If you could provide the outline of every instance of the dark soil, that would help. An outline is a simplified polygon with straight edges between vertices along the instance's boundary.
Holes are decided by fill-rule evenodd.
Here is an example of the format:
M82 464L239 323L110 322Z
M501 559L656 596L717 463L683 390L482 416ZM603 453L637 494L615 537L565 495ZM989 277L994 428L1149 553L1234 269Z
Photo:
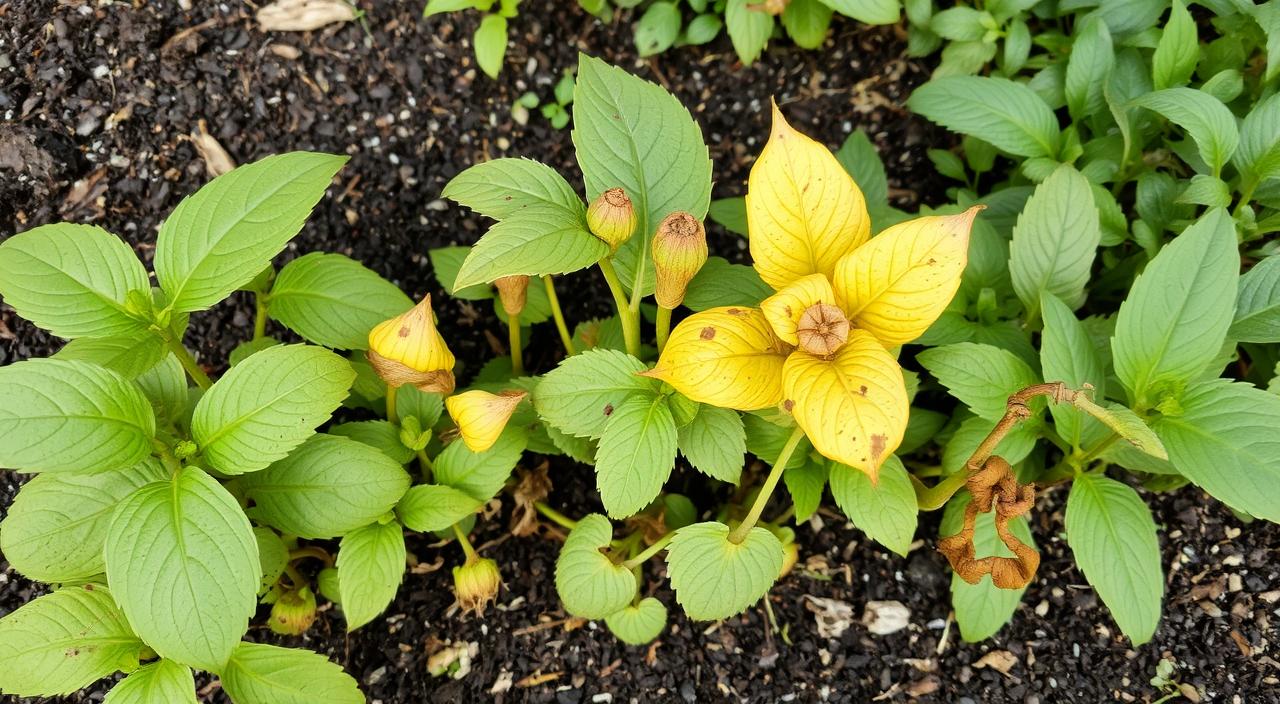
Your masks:
M892 28L869 30L839 19L824 52L801 52L781 41L752 69L738 66L727 39L643 61L635 58L626 21L605 27L565 0L525 0L501 79L478 75L468 48L476 17L419 19L420 4L362 2L368 20L309 33L265 34L256 29L250 5L201 3L185 13L173 2L124 4L15 0L0 7L0 236L58 220L96 223L128 239L148 262L157 226L180 198L206 181L205 166L189 138L201 120L238 163L297 148L350 154L353 160L284 258L314 250L345 252L384 274L414 295L435 294L449 341L469 370L498 354L485 332L502 333L489 308L447 298L432 275L426 252L431 247L475 242L486 222L438 197L448 179L474 162L505 155L534 157L576 174L568 130L555 131L536 112L525 127L511 121L508 106L527 89L548 98L561 69L574 67L579 49L600 56L673 89L700 122L716 164L717 196L740 195L752 157L768 134L768 98L775 96L795 123L833 147L855 126L870 133L885 159L896 205L909 209L944 198L923 149L950 139L907 115L900 104L928 69L903 57L904 41ZM1280 702L1274 619L1280 616L1280 527L1262 522L1246 526L1194 488L1170 495L1152 496L1169 576L1164 620L1153 642L1131 650L1071 561L1060 533L1063 493L1049 493L1035 513L1044 562L1011 625L988 643L964 644L947 624L949 572L932 548L937 516L925 516L919 547L905 559L889 555L833 514L799 529L803 565L775 587L769 600L785 635L771 633L759 608L711 627L678 617L652 648L623 647L598 624L564 620L551 579L558 546L553 536L504 539L510 502L478 531L508 582L497 609L465 620L453 611L447 566L458 561L457 549L412 536L409 547L423 566L445 561L442 571L411 573L386 616L347 636L341 618L326 610L308 636L287 641L325 653L357 677L372 702L462 701L810 701L1045 702L1153 701L1161 696L1148 682L1162 658L1177 662L1176 679L1201 701ZM215 371L252 324L248 300L238 297L193 321L187 341ZM60 344L0 306L0 364L50 354ZM552 468L553 502L575 516L597 509L590 470L560 460ZM594 274L580 274L560 292L571 321L606 314L608 298ZM857 622L868 600L899 600L911 610L909 627L877 637ZM838 638L820 638L807 595L846 602L856 621ZM471 646L470 671L459 679L432 678L425 661L446 642ZM0 562L0 615L42 592ZM545 370L555 362L554 332L540 325L532 367ZM743 241L712 228L712 251L740 259ZM0 517L17 491L18 477L0 474ZM1010 654L1007 674L978 664L993 650ZM77 701L100 701L105 683L78 695ZM670 589L653 575L659 597L675 610ZM226 701L214 685L205 687L204 701ZM250 637L274 638L257 626Z

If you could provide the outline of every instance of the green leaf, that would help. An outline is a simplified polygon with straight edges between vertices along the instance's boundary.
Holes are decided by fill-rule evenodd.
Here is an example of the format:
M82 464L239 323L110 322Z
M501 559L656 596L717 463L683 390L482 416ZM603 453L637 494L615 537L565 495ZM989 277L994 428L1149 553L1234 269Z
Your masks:
M1001 419L1006 409L1008 396L1024 387L1040 382L1038 375L1023 361L1011 352L989 345L964 342L926 350L917 356L918 361L944 385L957 398L967 405L976 415L991 421Z
M958 6L943 10L933 15L928 24L928 28L933 32L946 39L956 42L972 42L981 41L988 30L987 26L993 23L993 19L989 13L970 7Z
M257 504L249 511L253 517L278 529L284 533L306 538L333 538L370 524L394 508L409 488L412 479L400 464L375 448L347 438L324 434L315 434L287 456L261 471L242 477L240 483L245 496Z
M581 618L596 619L606 618L629 605L637 593L638 586L634 572L602 553L601 549L609 546L612 539L612 526L604 515L590 514L580 519L568 536L557 560L555 574L556 588L566 611Z
M1047 293L1060 299L1074 309L1083 304L1095 253L1101 236L1098 213L1088 180L1071 166L1063 164L1036 188L1019 217L1012 236L1009 265L1014 289L1030 313L1038 311L1041 294Z
M942 475L949 475L962 470L969 459L994 427L995 421L977 417L967 417L955 430L947 441L943 452L942 465ZM997 445L995 453L1007 460L1011 464L1016 464L1026 458L1034 448L1039 436L1037 432L1029 428L1028 424L1023 423L1015 426Z
M810 461L799 466L789 467L784 470L783 479L791 496L795 512L795 520L797 524L807 520L816 512L820 504L828 479L828 471L825 464Z
M740 613L761 599L777 579L783 566L783 550L781 541L765 528L753 527L741 542L735 544L729 540L730 530L727 525L717 522L704 522L687 526L677 531L668 548L667 560L669 577L677 599L688 617L694 620L720 620Z
M115 372L83 362L48 359L32 359L0 368L0 466L28 472L91 472L133 466L151 453L151 440L155 433L155 417L149 402L137 386Z
M641 57L646 57L661 53L671 47L679 36L682 20L680 10L674 2L656 2L651 4L634 26L634 41Z
M446 530L454 524L475 513L485 502L450 486L434 484L422 484L409 489L396 507L396 514L406 526L416 531L427 532Z
M1047 293L1042 296L1040 305L1044 322L1040 356L1044 378L1049 381L1061 381L1077 391L1087 384L1093 385L1095 398L1104 398L1106 375L1101 357L1084 327L1067 306L1051 294ZM1098 430L1097 424L1075 407L1054 403L1049 406L1058 434L1078 449L1087 438L1096 438Z
M1204 174L1195 174L1190 180L1187 186L1176 199L1176 203L1204 205L1214 208L1224 208L1230 205L1232 196L1230 187L1220 178Z
M1259 262L1247 273L1240 278L1235 317L1228 332L1228 337L1237 341L1260 343L1280 342L1280 256L1271 256Z
M532 207L549 206L563 209L568 216L585 217L584 206L571 185L554 169L537 161L521 158L501 158L471 166L450 180L441 195L495 220L503 220L520 214ZM440 266L435 260L436 253L443 250L432 250L432 260L438 270ZM444 279L437 270L438 278Z
M396 286L361 264L343 255L313 252L290 262L281 269L274 283L269 298L269 315L310 342L338 349L367 349L369 331L380 323L404 312L413 306L413 302Z
M1131 487L1101 475L1085 473L1077 475L1072 483L1065 515L1067 537L1077 564L1109 609L1120 628L1135 646L1149 642L1156 629L1160 615L1164 579L1155 523L1147 506Z
M356 374L343 358L322 348L302 345L281 345L258 352L230 370L203 395L196 407L191 424L192 434L204 458L215 470L232 475L258 471L283 458L314 433L314 429L328 418L346 396Z
M157 278L174 311L187 312L207 309L255 278L298 231L348 157L308 152L294 152L271 156L221 175L181 202L161 226L156 247L154 263Z
M154 367L169 353L161 339L157 336L148 334L128 337L79 338L72 340L51 357L60 360L86 362L116 372L127 379L133 380Z
M462 288L490 282L506 276L520 275L539 276L547 274L564 274L591 266L609 253L609 246L586 229L585 215L574 215L560 206L532 204L515 216L493 225L470 251L453 283L453 287Z
M773 16L765 12L761 6L749 0L728 0L725 10L725 24L736 54L744 64L749 65L756 61L765 48L772 33L774 22Z
M1152 69L1154 88L1158 90L1185 85L1190 80L1198 61L1200 52L1197 28L1195 22L1181 0L1173 0L1170 15L1160 34L1160 38L1152 58Z
M260 580L260 562L252 527L238 503L219 483L198 467L186 467L171 480L145 485L118 505L109 528L104 549L107 576L114 596L135 632L159 655L196 668L219 672L247 628L249 617L254 613ZM193 623L198 630L199 637L192 637Z
M711 186L711 163L698 124L676 98L657 85L631 75L600 60L581 54L574 96L574 126L572 136L577 158L584 177L588 202L605 190L622 186L632 200L637 216L637 228L633 237L618 250L616 264L624 284L633 288L642 252L647 258L649 242L660 220L673 211L683 210L702 220L709 206ZM652 266L645 266L641 290L645 295L653 291Z
M1241 172L1255 182L1280 177L1280 95L1274 95L1254 106L1244 119L1240 129L1241 137L1239 147L1233 156L1233 160ZM1275 13L1280 19L1280 10Z
M424 8L423 13L423 19L439 13L454 12L466 9L473 9L480 5L485 0L428 0Z
M356 630L383 612L395 597L406 568L406 551L403 530L395 520L384 523L374 523L350 532L342 538L337 559L342 610L347 622L347 632Z
M494 299L495 290L489 284L479 284L459 289L454 286L459 271L472 247L452 246L433 249L428 252L436 277L440 284L451 297L467 300L487 300Z
M677 430L669 406L662 396L642 395L629 399L614 410L605 425L596 455L597 486L609 517L621 518L633 515L643 509L658 495L673 469L677 446Z
M689 282L683 302L685 306L695 311L701 311L716 307L727 306L755 307L774 291L764 283L757 271L751 266L730 263L721 257L712 256Z
M1248 11L1253 17L1266 36L1266 47L1267 61L1266 70L1263 78L1264 82L1271 82L1280 72L1280 6L1268 2L1257 5L1249 4Z
M1101 407L1082 397L1077 397L1075 405L1088 413L1126 441L1137 450L1159 460L1168 460L1167 451L1159 438L1143 420L1129 408L1118 404L1107 402Z
M435 458L434 481L452 487L483 503L497 494L511 474L528 442L528 434L521 428L507 427L493 446L481 453L475 453L459 441L452 442Z
M175 356L169 354L159 363L139 376L134 381L151 403L156 418L162 424L174 423L188 410L189 396L186 374Z
M140 668L113 686L104 699L102 704L196 704L194 677L190 668L170 660L162 659Z
M832 464L829 478L832 494L837 504L853 523L870 537L899 555L906 556L917 526L918 510L915 491L905 468L896 456L892 456L882 465L877 484L865 473L844 465Z
M1179 400L1183 413L1179 416L1165 416L1155 422L1155 429L1167 448L1170 459L1179 472L1212 495L1235 509L1275 522L1280 522L1280 435L1274 431L1280 424L1280 397L1247 384L1220 379L1192 386Z
M37 598L21 606L0 620L0 692L20 696L53 696L69 694L117 671L130 672L138 667L140 652L147 646L131 632L124 616L117 608L106 588L95 583L78 587L67 587Z
M636 375L648 369L641 361L622 352L604 349L595 349L565 358L555 369L543 376L535 390L533 402L540 418L563 432L580 437L600 438L612 413L634 394L655 393L659 387L653 380Z
M375 448L402 465L409 463L415 456L414 451L403 444L400 439L400 429L387 421L379 420L346 423L332 426L326 431L332 435L346 437Z
M354 680L339 667L319 654L305 650L244 642L237 647L225 669L220 672L223 689L238 704L314 704L321 701L327 704L363 704L367 701Z
M989 575L984 575L978 583L971 585L953 573L951 584L952 603L962 638L967 642L978 642L993 636L1009 621L1022 598L1025 589L1001 589L994 586ZM989 555L1014 556L999 539L994 527L994 513L988 512L977 515L974 540L975 556L981 558ZM940 535L947 536L957 534L962 527L964 510L971 496L965 491L947 503L940 528ZM1016 517L1009 522L1009 530L1026 544L1034 547L1033 539L1024 517Z
M886 172L878 150L860 127L849 135L835 155L843 168L849 173L861 190L869 209L888 206L888 184Z
M735 411L706 405L700 405L694 418L688 423L678 428L677 443L680 453L684 455L696 469L711 477L733 484L738 484L745 459L745 431L741 417Z
M148 273L130 247L119 238L96 226L58 223L38 227L12 236L0 244L0 297L22 317L60 337L68 338L143 335L149 324L126 310L126 297L131 291L150 292Z
M442 394L421 391L409 385L404 385L399 388L396 398L397 412L400 418L416 417L419 421L422 428L432 428L442 415L444 407Z
M832 9L819 0L790 0L781 16L781 21L789 36L798 46L808 49L820 48L827 35L832 15Z
M1033 91L1025 85L1000 78L968 76L952 76L933 80L915 90L908 102L910 109L951 130L978 137L1005 151L1019 156L1052 158L1057 156L1059 145L1058 122L1049 106Z
M273 529L262 526L256 526L253 531L258 550L262 581L258 591L260 596L276 585L289 562L289 551L283 540Z
M899 19L900 9L898 0L824 0L822 1L841 14L855 19L866 24L875 25L896 24Z
M1175 390L1194 379L1217 356L1231 322L1235 301L1239 259L1233 222L1221 209L1209 212L1161 251L1137 278L1119 310L1112 347L1116 375L1128 391L1136 407L1151 408L1162 394Z
M1103 91L1115 61L1112 39L1105 22L1095 16L1082 21L1078 26L1066 69L1064 88L1070 115L1077 120L1099 113L1105 106Z
M645 645L657 638L666 627L668 615L666 607L657 598L647 597L633 605L629 605L618 611L605 617L606 624L611 632L620 640L629 645Z
M474 34L473 41L475 54L477 63L481 70L491 78L496 79L501 70L507 44L507 19L497 14L488 14L483 19Z
M1218 99L1202 91L1184 87L1160 90L1143 95L1134 100L1132 104L1153 110L1184 129L1196 144L1201 157L1215 175L1219 174L1223 165L1229 160L1237 148L1239 136L1235 119L1230 110Z
M42 474L23 485L0 526L0 550L14 569L30 579L48 583L74 582L88 579L104 571L103 547L112 513L117 504L138 488L150 482L163 480L168 476L158 461L148 458L134 467L91 474Z
M704 13L697 16L691 20L685 28L683 43L690 45L698 45L705 44L716 38L723 27L723 21L720 16L710 13Z
M710 203L708 215L712 220L731 232L746 237L748 233L748 226L745 205L745 199L742 197L719 198Z

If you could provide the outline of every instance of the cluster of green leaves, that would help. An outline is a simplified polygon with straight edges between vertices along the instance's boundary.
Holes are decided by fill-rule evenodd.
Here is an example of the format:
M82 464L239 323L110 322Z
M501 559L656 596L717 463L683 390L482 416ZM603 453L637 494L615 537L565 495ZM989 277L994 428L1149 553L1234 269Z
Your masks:
M531 91L524 93L512 106L512 119L522 125L527 123L529 110L538 109L541 114L555 129L562 129L567 126L571 118L570 109L573 99L575 79L572 70L564 70L560 78L554 86L552 100L543 104L537 94Z
M958 149L930 153L940 172L959 182L947 194L962 204L988 205L973 234L969 266L952 308L920 340L925 392L943 387L962 404L949 415L913 408L912 427L927 427L944 473L954 472L1002 413L1006 394L1040 379L1093 385L1095 400L1112 412L1109 426L1066 406L1039 413L1005 438L998 452L1015 464L1020 478L1044 484L1071 481L1064 530L1078 564L1125 634L1137 644L1152 638L1158 622L1164 579L1157 539L1158 524L1133 484L1161 492L1192 482L1242 515L1280 521L1280 455L1274 430L1280 422L1280 260L1273 233L1280 229L1280 5L1205 1L1205 17L1198 22L1180 0L1127 3L987 2L983 9L960 6L924 17L907 2L915 47L933 49L940 38L950 40L937 73L908 100L910 109L964 136ZM1019 596L955 579L952 596L965 638L988 637L1011 617ZM961 496L949 504L942 532L954 532L962 513ZM1142 452L1116 438L1155 429Z
M483 72L491 78L498 78L506 52L508 37L508 20L517 16L520 0L427 0L422 17L427 18L437 14L474 10L484 14L472 38L472 44L477 64Z

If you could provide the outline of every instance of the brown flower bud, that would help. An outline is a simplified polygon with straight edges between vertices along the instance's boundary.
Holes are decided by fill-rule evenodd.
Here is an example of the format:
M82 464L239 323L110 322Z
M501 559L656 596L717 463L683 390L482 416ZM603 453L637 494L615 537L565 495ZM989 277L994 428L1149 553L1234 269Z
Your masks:
M636 229L637 217L630 199L623 188L613 188L603 192L592 202L587 211L587 224L592 234L610 245L614 251L631 237Z
M496 563L491 559L474 557L461 566L452 569L456 596L462 611L482 615L488 603L495 601L502 583L500 571Z
M806 308L799 321L796 332L799 347L809 353L821 357L828 357L834 354L847 340L850 328L849 321L838 307L830 304L818 303Z
M436 327L436 320L430 305L431 299L429 295L412 309L373 328L369 335L369 348L366 356L377 373L391 388L410 383L425 392L450 393L454 387L453 367L455 359Z
M530 277L526 275L516 275L498 278L493 284L497 289L504 312L511 317L518 316L525 308L527 297L527 291Z
M689 282L707 261L708 249L703 223L687 212L678 211L670 214L660 223L654 238L652 248L656 279L655 299L660 306L670 309L678 307L682 302Z
M299 635L307 631L315 620L317 610L315 597L310 588L303 586L301 588L281 594L273 605L268 623L271 631L282 635Z

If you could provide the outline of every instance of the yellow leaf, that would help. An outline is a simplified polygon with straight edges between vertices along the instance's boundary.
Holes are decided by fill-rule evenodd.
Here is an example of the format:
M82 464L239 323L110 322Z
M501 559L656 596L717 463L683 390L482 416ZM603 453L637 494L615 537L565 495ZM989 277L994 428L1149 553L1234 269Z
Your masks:
M720 307L697 313L683 320L672 332L655 368L642 374L666 382L692 400L717 406L745 411L762 409L777 405L782 399L782 370L787 352L785 345L776 337L761 311L740 307Z
M798 344L797 330L798 324L805 310L817 303L836 304L833 288L824 274L812 274L796 280L762 302L761 310L777 336L792 345Z
M863 195L857 185L826 147L790 127L775 104L770 138L750 172L746 201L750 250L757 270L764 281L778 290L800 277L816 273L831 276L839 259L867 240L870 233L870 222Z
M854 329L848 340L829 360L798 350L788 358L783 371L785 397L784 408L790 406L791 412L814 446L822 455L865 472L875 481L880 466L899 446L907 425L909 404L901 369L875 337L866 331Z
M959 215L921 217L892 226L840 261L837 266L833 282L838 304L857 328L871 331L887 349L909 342L920 336L948 306L960 284L961 276L966 266L969 236L973 220L982 206L976 206Z

